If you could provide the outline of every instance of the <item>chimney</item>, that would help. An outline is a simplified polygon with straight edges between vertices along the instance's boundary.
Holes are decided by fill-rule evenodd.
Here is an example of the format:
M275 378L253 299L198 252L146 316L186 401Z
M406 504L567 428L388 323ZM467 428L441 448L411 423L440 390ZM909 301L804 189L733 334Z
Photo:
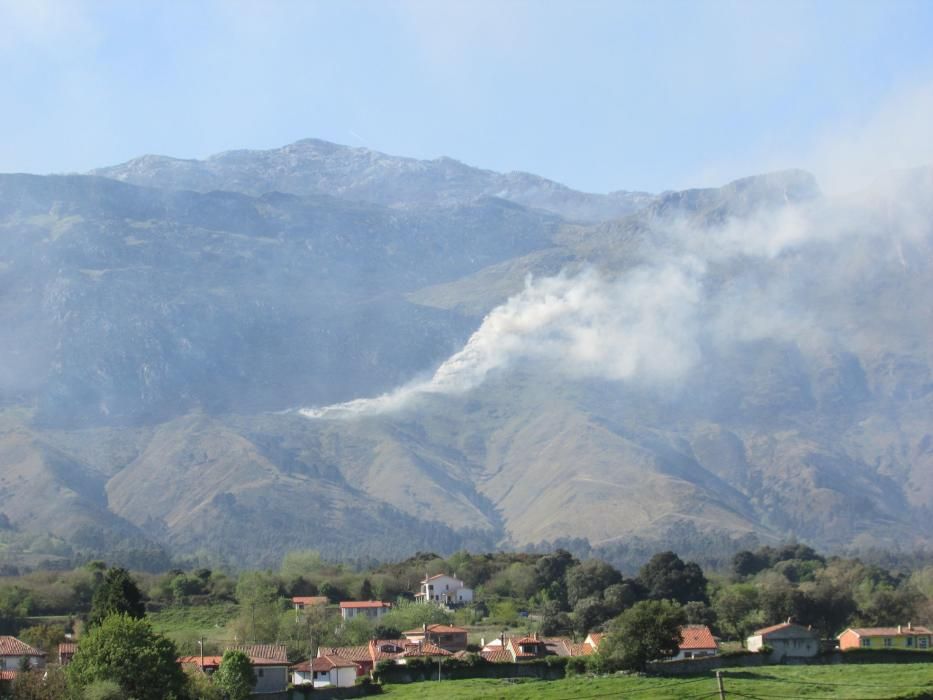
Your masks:
M427 631L427 627L426 623L423 623L422 628L423 626L423 631L426 635Z
M909 620L908 622L907 627L908 630L912 630L912 624Z
M901 634L902 632L902 626L898 624L897 629L898 634ZM909 630L909 627L908 628Z
M792 617L788 617L786 621L787 624L791 624L793 620L793 618Z

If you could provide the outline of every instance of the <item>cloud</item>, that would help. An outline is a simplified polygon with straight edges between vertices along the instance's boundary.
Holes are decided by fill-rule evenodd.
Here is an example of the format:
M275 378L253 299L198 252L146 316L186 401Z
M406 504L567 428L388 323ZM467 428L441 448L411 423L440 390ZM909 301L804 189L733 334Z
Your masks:
M72 45L80 43L92 44L98 40L98 34L83 4L72 0L0 0L0 51L39 47L45 49L59 51L63 45Z

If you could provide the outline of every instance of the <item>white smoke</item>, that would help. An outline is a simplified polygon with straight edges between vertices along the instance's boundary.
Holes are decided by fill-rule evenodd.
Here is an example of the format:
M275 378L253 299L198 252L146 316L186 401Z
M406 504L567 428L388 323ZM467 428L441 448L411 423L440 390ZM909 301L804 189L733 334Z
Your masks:
M695 340L695 306L700 300L699 285L703 267L697 260L683 260L674 265L636 270L613 280L590 268L579 274L527 280L524 290L490 312L463 349L444 362L429 380L409 384L383 396L301 411L307 417L324 418L379 413L399 408L420 394L459 394L480 386L490 373L523 362L534 362L574 376L590 376L621 380L637 377L652 381L674 380L692 368L698 356Z

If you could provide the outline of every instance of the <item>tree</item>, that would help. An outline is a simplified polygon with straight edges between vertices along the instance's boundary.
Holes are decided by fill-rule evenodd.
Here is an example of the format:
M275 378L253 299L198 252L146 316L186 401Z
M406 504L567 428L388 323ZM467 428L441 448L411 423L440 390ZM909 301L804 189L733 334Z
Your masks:
M148 622L120 612L107 617L80 639L74 658L67 668L69 680L77 686L83 688L101 681L109 681L119 685L124 697L131 697L137 700L158 700L182 697L185 686L185 676L176 660L177 650L173 642L153 632Z
M21 640L50 654L57 652L58 644L65 641L65 629L60 625L47 624L43 623L29 627L21 631L18 636Z
M67 678L61 668L50 667L43 669L36 669L23 673L17 674L11 685L11 697L15 700L66 700L77 696L68 685Z
M706 591L707 581L700 567L694 562L685 563L673 552L670 551L656 554L640 569L638 578L641 584L647 589L649 597L656 600L667 599L675 600L682 604L691 601L708 602Z
M229 700L244 700L248 698L257 680L248 656L241 651L228 650L224 654L220 665L213 677L214 684L223 691Z
M576 566L570 567L565 573L567 596L567 602L571 607L576 608L577 602L585 598L601 597L604 590L610 586L622 583L622 576L620 572L605 562L595 559L590 559Z
M361 584L359 596L360 600L372 600L374 595L372 586L370 581L368 578L364 578Z
M115 567L108 570L94 592L91 609L88 620L90 626L98 625L107 617L113 614L124 614L137 619L142 618L145 614L145 607L140 590L126 569Z
M593 596L594 597L583 598L577 601L571 616L574 630L579 636L584 636L606 620L609 616L606 608L602 601L599 597Z
M608 670L622 669L644 671L649 661L676 655L679 649L680 629L687 621L681 607L677 603L667 600L649 600L639 602L624 612L611 623L609 633L599 646L599 664Z
M567 550L559 549L552 554L541 557L535 564L536 585L545 597L551 600L555 600L559 603L561 610L568 610L567 593L565 575L568 568L578 562Z

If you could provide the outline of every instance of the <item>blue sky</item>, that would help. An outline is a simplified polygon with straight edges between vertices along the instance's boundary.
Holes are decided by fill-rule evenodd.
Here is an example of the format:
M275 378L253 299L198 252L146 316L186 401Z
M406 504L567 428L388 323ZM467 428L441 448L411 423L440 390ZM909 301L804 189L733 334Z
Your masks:
M484 168L533 171L583 190L662 189L718 183L747 174L794 164L835 175L933 162L933 1L835 2L576 2L499 0L495 2L342 2L134 1L0 0L0 130L0 172L78 172L150 152L194 158L233 148L270 148L310 136L424 159L447 155Z

